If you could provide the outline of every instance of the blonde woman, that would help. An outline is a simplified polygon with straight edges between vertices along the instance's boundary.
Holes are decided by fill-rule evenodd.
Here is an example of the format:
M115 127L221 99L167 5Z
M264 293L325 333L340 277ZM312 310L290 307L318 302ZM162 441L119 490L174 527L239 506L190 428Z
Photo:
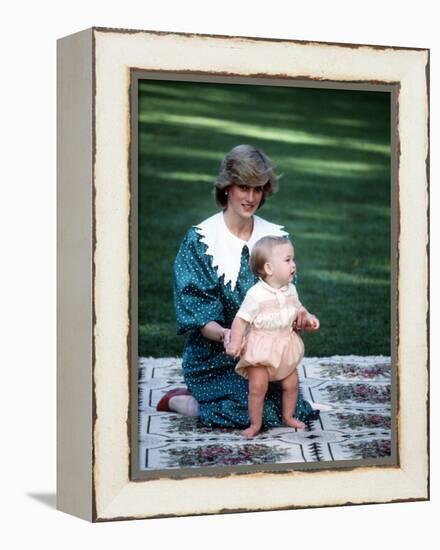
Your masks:
M239 145L231 150L223 159L217 180L214 185L216 201L221 211L189 229L181 245L174 264L174 299L178 333L186 335L182 360L183 374L187 389L177 389L169 392L158 402L157 411L173 411L191 416L198 416L206 427L244 428L249 425L247 381L235 372L236 359L226 354L226 348L229 344L231 324L247 292L258 280L251 270L249 264L250 254L255 243L266 235L286 237L287 233L280 226L267 221L255 214L277 189L277 178L270 159L259 149L250 145ZM280 387L269 387L265 400L262 421L262 427L279 426L282 420ZM303 421L314 418L319 414L299 393L295 414L296 419ZM297 325L300 330L308 312L303 308L298 312Z

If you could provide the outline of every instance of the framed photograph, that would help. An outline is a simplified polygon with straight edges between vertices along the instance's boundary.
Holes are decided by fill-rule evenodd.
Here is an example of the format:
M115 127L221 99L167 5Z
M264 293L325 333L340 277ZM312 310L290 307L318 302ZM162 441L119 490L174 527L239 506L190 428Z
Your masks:
M93 28L58 41L58 509L94 521L419 500L429 499L428 412L429 386L428 328L429 88L429 50L417 49ZM232 321L251 285L270 287L272 279L252 273L248 259L261 236L287 236L293 246L293 287L311 319L319 318L319 330L288 332L304 344L304 352L295 363L296 389L290 394L286 376L270 377L261 402L260 428L250 435L247 427L254 417L248 376L234 370L238 360L227 353ZM250 234L238 234L231 222L249 220ZM285 414L289 395L294 395L294 425ZM248 167L256 168L250 181L242 176Z

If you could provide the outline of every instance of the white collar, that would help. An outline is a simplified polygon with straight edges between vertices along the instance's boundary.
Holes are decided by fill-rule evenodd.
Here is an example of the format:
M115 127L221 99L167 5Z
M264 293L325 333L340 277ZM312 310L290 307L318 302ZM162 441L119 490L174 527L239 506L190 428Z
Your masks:
M255 243L261 238L268 235L275 236L286 236L287 232L283 230L282 226L271 223L257 216L253 217L254 224L252 234L249 241L245 241L234 235L230 231L227 227L224 218L223 211L215 214L194 227L201 236L201 240L207 247L206 254L212 256L212 265L216 269L218 278L224 275L224 285L231 283L232 291L235 288L239 274L242 250L244 246L248 247L250 253Z
M270 292L275 293L283 292L284 293L289 291L289 286L288 284L283 286L279 288L275 288L271 286L262 279L260 277L259 282L264 289Z

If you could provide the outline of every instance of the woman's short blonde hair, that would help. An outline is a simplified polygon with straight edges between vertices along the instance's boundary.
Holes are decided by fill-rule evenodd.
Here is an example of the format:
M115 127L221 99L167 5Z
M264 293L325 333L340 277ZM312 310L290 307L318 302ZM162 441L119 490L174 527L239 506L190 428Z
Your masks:
M270 259L273 249L281 245L291 244L290 240L286 237L274 236L265 236L257 241L252 249L250 260L250 266L254 275L263 279L265 278L266 274L264 267L265 265Z
M259 149L253 146L244 144L234 147L224 158L221 164L219 175L214 185L215 194L217 205L223 207L227 205L227 190L232 184L255 186L263 186L263 196L259 206L260 207L264 204L265 200L278 190L278 178L280 177L275 174L271 160Z

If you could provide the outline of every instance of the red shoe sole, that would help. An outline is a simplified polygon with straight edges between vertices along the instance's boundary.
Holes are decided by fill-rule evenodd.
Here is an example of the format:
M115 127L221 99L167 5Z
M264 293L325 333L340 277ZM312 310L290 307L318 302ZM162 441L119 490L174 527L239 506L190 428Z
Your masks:
M171 412L171 409L169 407L169 402L172 397L180 395L191 395L187 388L177 388L167 392L159 401L156 406L156 410L159 412Z

